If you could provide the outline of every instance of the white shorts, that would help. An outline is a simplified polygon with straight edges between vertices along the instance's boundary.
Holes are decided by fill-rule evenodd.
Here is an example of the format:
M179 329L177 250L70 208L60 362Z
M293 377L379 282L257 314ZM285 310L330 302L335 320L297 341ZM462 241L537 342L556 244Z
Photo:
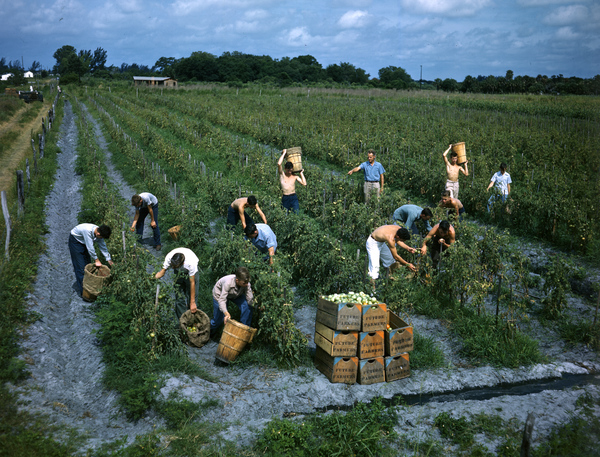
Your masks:
M396 262L386 242L379 242L369 236L366 243L366 248L369 259L369 265L368 270L369 276L373 279L378 279L379 275L380 261L386 269Z

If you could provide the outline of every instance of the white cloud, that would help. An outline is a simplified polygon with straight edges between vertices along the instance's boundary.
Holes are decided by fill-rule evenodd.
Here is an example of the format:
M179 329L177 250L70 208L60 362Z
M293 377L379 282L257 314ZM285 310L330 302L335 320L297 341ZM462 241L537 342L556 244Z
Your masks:
M359 10L355 10L346 12L338 21L338 25L344 28L357 28L364 27L367 23L369 15L366 11Z
M263 29L262 25L257 21L248 22L246 21L235 21L235 28L236 32L243 33L254 33Z
M300 46L304 46L313 42L314 38L311 36L306 27L295 27L288 32L285 40L288 45L297 47Z
M558 29L556 34L557 38L562 39L570 40L575 39L579 37L579 34L578 34L574 32L573 31L571 27L565 26L567 27L562 27Z
M269 17L269 13L265 10L261 9L256 9L258 10L250 10L245 12L244 14L244 18L250 21L260 20L265 19Z
M544 18L544 22L549 25L557 25L557 26L582 23L586 22L589 16L589 12L588 8L582 5L572 5L570 6L562 7L558 8L549 14Z
M406 11L423 14L438 14L452 16L466 16L475 14L478 11L492 4L492 0L402 0L402 6Z
M544 6L560 4L569 4L574 2L571 0L518 0L518 3L523 6ZM578 3L588 3L588 0L579 0Z

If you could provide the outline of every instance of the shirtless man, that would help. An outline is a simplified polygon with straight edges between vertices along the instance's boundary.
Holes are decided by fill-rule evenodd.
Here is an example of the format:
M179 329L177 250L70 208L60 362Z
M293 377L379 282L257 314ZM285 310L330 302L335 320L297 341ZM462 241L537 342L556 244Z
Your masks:
M260 209L255 196L251 194L251 196L236 199L228 208L227 223L229 226L234 227L240 219L244 230L247 225L255 224L253 220L245 211L246 208L256 209L265 224L268 224L265 216L261 209Z
M451 192L451 197L458 198L459 190L459 184L458 180L460 171L466 176L470 175L469 174L467 165L468 161L464 163L464 168L457 164L457 160L458 154L453 151L450 155L450 161L448 161L447 155L451 148L452 148L452 144L450 144L447 150L443 154L444 161L446 166L447 178L445 189Z
M394 270L399 267L398 263L404 265L412 271L416 271L414 265L406 261L397 253L396 244L409 252L413 253L418 252L403 242L410 240L411 235L406 228L400 228L396 225L384 225L374 230L367 240L366 245L369 261L368 271L372 284L379 276L380 258L385 268L396 266L390 269Z
M306 187L307 184L306 179L303 174L303 168L300 172L299 176L293 175L293 163L288 160L285 164L285 172L282 168L282 163L288 151L284 148L282 154L278 161L278 167L281 187L282 189L282 206L289 211L290 210L296 213L299 211L299 204L297 196L295 192L295 185L297 181Z
M456 211L456 216L458 220L462 221L462 215L465 211L464 207L460 201L456 198L452 198L450 191L447 190L443 192L442 191L441 200L438 207L452 209Z
M427 244L429 240L432 240L430 253L433 261L434 269L438 264L440 259L441 253L451 246L455 241L455 229L448 221L444 220L434 226L424 240L421 249L421 255L425 256L427 253Z

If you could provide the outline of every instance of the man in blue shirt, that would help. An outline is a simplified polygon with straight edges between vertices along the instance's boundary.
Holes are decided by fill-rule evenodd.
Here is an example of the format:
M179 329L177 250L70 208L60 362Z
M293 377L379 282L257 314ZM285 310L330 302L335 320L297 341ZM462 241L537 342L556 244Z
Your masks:
M420 231L415 223L420 220L424 221L428 233L432 228L429 221L433 215L431 210L428 208L424 209L416 205L407 204L396 209L393 215L394 222L400 222L415 235L419 235Z
M368 152L368 161L364 162L357 167L349 171L347 175L351 175L355 172L364 171L365 182L364 187L365 203L368 203L372 192L377 192L378 199L384 187L384 176L385 170L381 163L377 162L375 159L375 150L371 149Z
M260 224L248 225L244 231L246 236L259 251L264 254L268 254L269 264L273 265L273 259L277 246L276 236L270 227L266 224Z

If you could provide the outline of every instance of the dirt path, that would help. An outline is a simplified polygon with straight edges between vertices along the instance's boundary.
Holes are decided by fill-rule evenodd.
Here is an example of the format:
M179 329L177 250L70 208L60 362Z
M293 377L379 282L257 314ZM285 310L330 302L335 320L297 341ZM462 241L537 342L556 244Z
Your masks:
M25 360L30 364L31 378L17 389L29 403L26 408L33 412L42 412L50 415L51 420L76 428L90 436L89 446L95 446L101 442L109 441L127 435L131 441L137 434L146 433L152 430L151 418L142 419L136 424L130 423L119 413L114 392L104 390L101 380L104 368L99 347L93 332L97 327L87 304L73 290L74 276L67 243L70 230L77 224L77 215L81 205L80 179L75 172L76 149L78 134L74 115L70 103L65 101L65 114L60 130L58 165L54 186L46 201L47 249L40 257L38 275L33 292L26 298L30 309L41 314L42 318L29 328L27 338L22 344Z
M21 161L28 157L32 157L31 140L31 134L32 128L37 138L36 130L41 124L42 113L46 112L47 108L45 104L35 104L22 108L7 122L0 126L0 142L5 134L13 130L20 130L19 136L8 151L0 158L0 190L8 190L12 185L17 167ZM19 122L28 109L35 109L39 109L38 115L31 121L23 125ZM36 139L36 150L38 141Z

